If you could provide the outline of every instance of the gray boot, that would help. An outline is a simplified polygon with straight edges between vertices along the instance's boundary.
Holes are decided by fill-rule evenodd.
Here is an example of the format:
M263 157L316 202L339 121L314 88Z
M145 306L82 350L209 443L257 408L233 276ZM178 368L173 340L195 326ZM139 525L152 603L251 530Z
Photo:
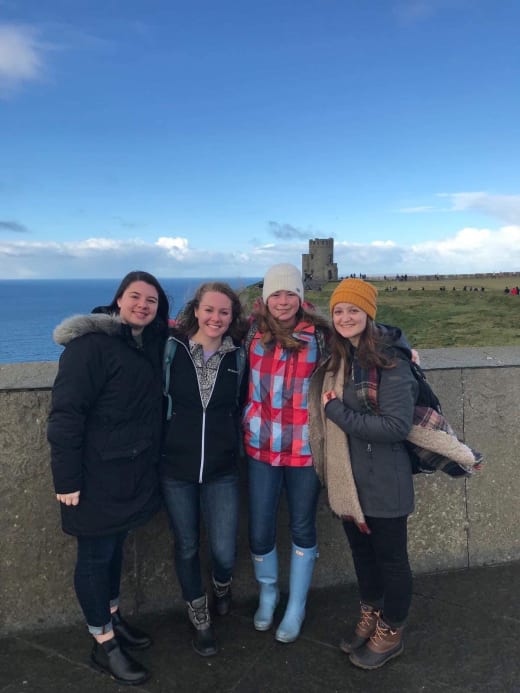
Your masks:
M215 636L211 621L208 605L207 595L205 594L191 602L187 602L188 614L191 623L194 629L194 636L192 642L193 647L196 652L202 656L212 656L217 653L217 649Z

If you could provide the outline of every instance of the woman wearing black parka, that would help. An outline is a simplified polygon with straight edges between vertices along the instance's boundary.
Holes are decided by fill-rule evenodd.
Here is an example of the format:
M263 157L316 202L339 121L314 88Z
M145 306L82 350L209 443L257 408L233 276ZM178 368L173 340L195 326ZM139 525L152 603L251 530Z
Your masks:
M168 300L158 281L149 273L137 271L128 274L122 281L110 305L95 309L92 314L74 316L61 323L54 331L54 341L65 346L52 392L52 405L48 423L48 438L51 448L51 463L57 499L60 503L63 531L77 537L78 551L74 579L76 594L95 642L90 661L94 667L112 675L119 683L138 684L148 679L148 671L126 653L126 649L143 649L151 644L150 638L123 620L118 609L123 546L128 531L145 523L160 507L158 468L163 403L161 381L162 353L167 330Z

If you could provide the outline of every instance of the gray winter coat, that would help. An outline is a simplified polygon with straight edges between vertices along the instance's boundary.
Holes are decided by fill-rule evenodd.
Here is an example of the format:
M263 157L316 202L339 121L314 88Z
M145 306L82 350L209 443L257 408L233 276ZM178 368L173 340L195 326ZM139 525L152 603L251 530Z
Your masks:
M361 507L365 516L393 518L409 514L414 510L414 492L411 462L404 442L411 427L418 387L407 360L398 357L395 369L381 369L378 393L379 415L363 413L351 379L344 383L343 401L335 399L326 404L325 416L332 421L347 435L353 475ZM316 419L320 416L321 398L321 386L326 366L323 366L314 373L309 400L310 415ZM319 473L319 453L313 446L316 467ZM334 450L329 450L328 454L334 454Z

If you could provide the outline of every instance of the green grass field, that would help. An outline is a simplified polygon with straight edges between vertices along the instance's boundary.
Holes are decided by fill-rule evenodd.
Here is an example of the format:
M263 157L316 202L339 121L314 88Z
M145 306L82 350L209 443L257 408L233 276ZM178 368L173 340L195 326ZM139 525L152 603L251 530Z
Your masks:
M505 286L512 287L520 284L520 276L493 277L399 282L391 281L377 281L371 282L379 289L377 319L382 322L399 326L404 330L410 343L417 348L480 346L505 346L520 345L520 297L504 293ZM328 300L337 283L329 283L320 292L306 291L306 299L314 303L324 315L328 315ZM250 286L244 293L248 307L261 291ZM463 285L475 287L485 287L484 291L463 291ZM385 291L385 287L394 287L398 290L391 292ZM444 292L439 287L446 287Z

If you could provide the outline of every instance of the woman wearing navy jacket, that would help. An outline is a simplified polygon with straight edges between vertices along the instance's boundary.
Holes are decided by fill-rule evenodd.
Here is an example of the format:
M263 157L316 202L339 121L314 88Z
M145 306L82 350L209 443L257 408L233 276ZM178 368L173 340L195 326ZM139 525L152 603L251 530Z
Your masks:
M131 626L122 618L118 607L123 548L128 531L147 522L160 506L158 474L162 412L161 366L168 319L168 300L158 281L146 272L136 271L128 274L121 283L110 305L96 309L92 314L71 317L54 330L54 341L65 346L52 392L52 405L48 423L48 438L51 448L51 461L56 497L60 503L63 531L77 537L77 559L74 577L75 590L94 642L90 663L122 684L140 684L149 677L147 670L127 653L127 649L143 649L152 643L146 634Z
M240 389L246 357L240 343L247 327L239 298L227 284L220 282L208 282L199 287L194 297L184 309L176 327L171 329L167 349L173 355L167 376L168 412L161 457L161 479L163 494L174 538L174 557L176 570L194 634L192 644L198 655L209 656L216 654L217 648L199 557L201 513L205 523L212 560L212 587L215 609L219 615L227 614L230 607L232 574L236 556L236 546L239 515Z

